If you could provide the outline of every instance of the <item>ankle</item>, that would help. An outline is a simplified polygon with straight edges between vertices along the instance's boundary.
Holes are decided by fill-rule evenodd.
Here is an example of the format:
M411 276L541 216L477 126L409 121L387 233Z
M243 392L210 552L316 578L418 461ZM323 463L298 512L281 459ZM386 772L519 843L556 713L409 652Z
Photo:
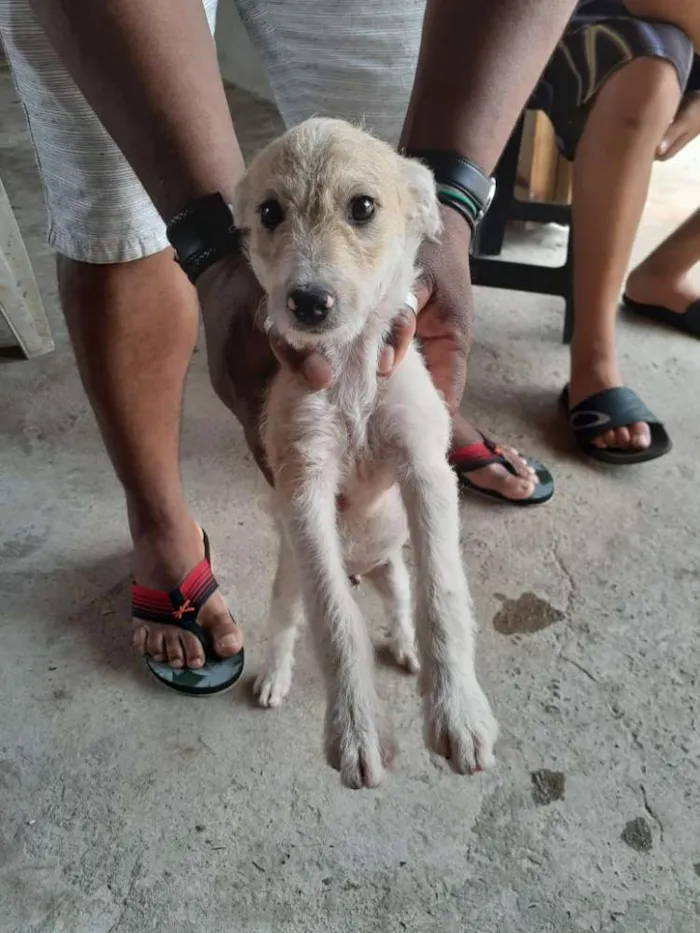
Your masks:
M626 282L625 290L644 288L650 283L666 283L674 281L675 276L671 274L669 269L662 267L655 263L651 259L647 259L631 271L628 276Z
M160 540L166 540L182 536L184 530L189 528L195 523L184 499L171 503L146 503L136 500L127 494L127 512L130 531L134 544Z
M614 337L604 339L597 341L591 340L588 334L584 339L580 339L575 334L570 347L571 371L583 372L592 370L617 368L617 352Z
M611 387L621 384L620 371L615 350L609 348L577 347L572 344L571 353L570 380L572 386L592 387L599 386Z

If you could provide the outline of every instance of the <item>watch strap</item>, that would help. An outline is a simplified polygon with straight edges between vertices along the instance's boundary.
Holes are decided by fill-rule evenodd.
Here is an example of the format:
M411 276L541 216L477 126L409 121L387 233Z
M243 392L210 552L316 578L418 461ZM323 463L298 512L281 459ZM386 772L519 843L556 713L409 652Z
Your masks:
M240 234L235 226L232 209L218 192L198 198L184 206L165 226L168 239L175 251L175 259L193 284L204 271L220 259L237 252L240 244Z
M420 160L432 171L436 181L438 197L441 202L450 206L462 214L474 230L490 206L495 190L495 182L472 162L455 153L441 150L422 149L405 152L407 156Z

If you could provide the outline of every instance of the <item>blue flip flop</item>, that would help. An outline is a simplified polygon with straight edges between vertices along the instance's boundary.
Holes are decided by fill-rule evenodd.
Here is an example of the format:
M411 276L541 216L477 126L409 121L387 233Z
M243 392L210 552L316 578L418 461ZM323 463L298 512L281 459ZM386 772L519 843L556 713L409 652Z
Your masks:
M595 460L616 465L627 465L651 461L664 455L672 449L672 443L664 426L634 391L626 387L612 388L596 393L572 408L569 404L569 390L567 385L561 394L561 403L568 413L570 427L575 440L582 453ZM651 435L651 445L645 449L598 447L591 442L607 431L627 426L636 423L648 423Z
M649 304L636 301L624 295L623 300L624 307L638 315L645 317L655 322L682 332L700 339L700 300L693 301L683 313L677 313L668 308L662 306Z

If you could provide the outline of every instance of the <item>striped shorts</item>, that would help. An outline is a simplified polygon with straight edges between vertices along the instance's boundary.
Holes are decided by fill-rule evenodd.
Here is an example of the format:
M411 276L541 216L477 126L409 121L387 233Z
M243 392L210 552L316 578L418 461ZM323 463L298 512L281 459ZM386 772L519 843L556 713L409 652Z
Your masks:
M45 191L49 223L48 240L54 250L72 259L92 263L128 262L155 253L167 246L163 223L135 175L61 64L25 0L0 0L0 36L28 122ZM354 121L364 120L368 127L393 144L398 141L412 83L419 46L425 0L239 0L235 3L262 58L276 103L287 126L313 115L331 115ZM203 0L213 30L218 0Z
M560 152L568 159L573 159L579 139L583 131L590 106L604 83L619 69L639 58L654 58L668 61L675 69L681 91L698 90L698 70L691 42L680 28L666 23L645 21L625 14L568 27L544 72L533 98L534 105L548 114L554 127Z

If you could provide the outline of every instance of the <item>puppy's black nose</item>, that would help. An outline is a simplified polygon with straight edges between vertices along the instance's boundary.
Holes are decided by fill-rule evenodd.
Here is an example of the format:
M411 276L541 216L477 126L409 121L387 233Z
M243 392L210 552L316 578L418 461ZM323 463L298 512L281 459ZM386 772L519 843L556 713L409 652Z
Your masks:
M308 326L320 324L325 320L335 303L335 297L323 286L311 284L297 287L290 291L287 302L288 307L301 323Z

